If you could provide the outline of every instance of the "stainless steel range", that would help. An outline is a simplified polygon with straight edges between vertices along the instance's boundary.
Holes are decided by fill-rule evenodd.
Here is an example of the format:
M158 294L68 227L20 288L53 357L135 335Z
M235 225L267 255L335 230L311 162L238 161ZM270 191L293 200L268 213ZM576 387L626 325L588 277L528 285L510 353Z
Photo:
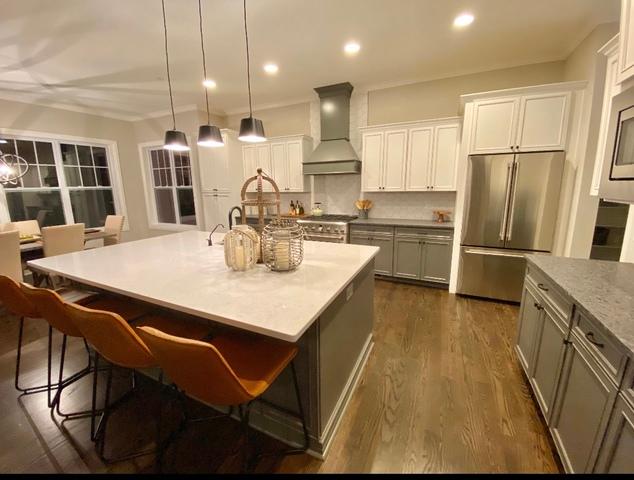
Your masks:
M309 216L296 221L305 229L305 239L312 241L319 241L335 243L349 243L349 222L357 218L356 216L340 215L323 215L321 216Z

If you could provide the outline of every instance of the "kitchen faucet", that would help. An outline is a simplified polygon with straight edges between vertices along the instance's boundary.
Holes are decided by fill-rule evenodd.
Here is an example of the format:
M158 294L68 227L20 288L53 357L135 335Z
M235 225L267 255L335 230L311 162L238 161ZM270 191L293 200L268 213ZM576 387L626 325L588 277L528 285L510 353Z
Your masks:
M233 225L233 221L232 216L235 209L236 211L236 209L240 212L240 216L242 216L242 211L241 207L237 206L235 206L230 209L228 217L229 230L231 230Z
M212 235L218 227L220 227L225 228L223 224L217 224L212 230L209 235L208 240L208 246L212 246Z

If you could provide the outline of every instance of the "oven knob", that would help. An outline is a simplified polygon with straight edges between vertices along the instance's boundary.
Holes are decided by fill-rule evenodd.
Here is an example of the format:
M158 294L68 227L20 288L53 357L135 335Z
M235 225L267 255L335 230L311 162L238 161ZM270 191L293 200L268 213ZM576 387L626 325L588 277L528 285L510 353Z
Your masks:
M326 227L326 231L329 232L331 231L331 229L328 225L328 227Z
M317 226L317 231L321 233L322 231L323 233L323 227L321 224L318 228Z

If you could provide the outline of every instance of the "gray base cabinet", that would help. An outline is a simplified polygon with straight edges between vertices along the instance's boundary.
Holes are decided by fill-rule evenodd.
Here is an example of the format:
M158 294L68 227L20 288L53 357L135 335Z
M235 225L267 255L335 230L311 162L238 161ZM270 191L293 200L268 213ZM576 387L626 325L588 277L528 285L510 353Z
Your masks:
M612 415L610 424L600 454L595 471L607 473L634 473L634 408L628 402L623 395L619 395Z
M392 276L393 272L393 262L394 236L392 227L376 227L372 228L368 227L353 227L350 234L350 242L354 244L376 246L380 248L379 254L375 257L375 274Z

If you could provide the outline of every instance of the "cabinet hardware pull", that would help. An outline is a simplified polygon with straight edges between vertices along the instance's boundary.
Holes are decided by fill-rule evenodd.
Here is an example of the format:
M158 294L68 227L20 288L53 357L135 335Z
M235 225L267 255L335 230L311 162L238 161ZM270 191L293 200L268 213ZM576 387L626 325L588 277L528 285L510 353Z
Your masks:
M596 341L594 339L594 335L592 331L590 331L586 333L586 337L590 343L591 343L599 348L604 348L604 344Z
M543 310L544 307L540 304L538 302L534 302L534 307L538 310Z
M568 345L574 343L566 339L564 339L563 342L564 345Z
M547 292L548 291L550 290L543 284L542 283L538 283L538 288L542 290Z

